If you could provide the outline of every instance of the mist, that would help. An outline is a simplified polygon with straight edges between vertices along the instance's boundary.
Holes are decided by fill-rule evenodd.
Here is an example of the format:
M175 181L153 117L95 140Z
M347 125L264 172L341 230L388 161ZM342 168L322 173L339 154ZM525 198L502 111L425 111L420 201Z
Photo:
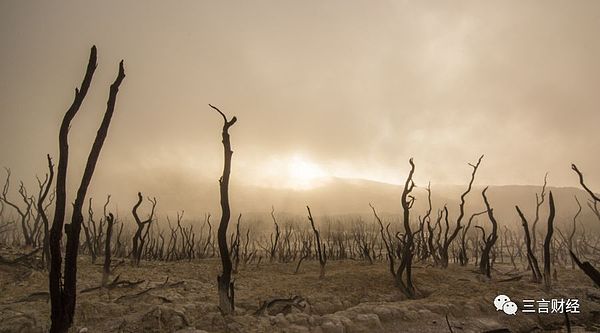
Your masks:
M181 182L216 187L222 161L219 134L219 118L207 107L209 102L238 117L240 123L232 132L233 158L233 186L255 186L279 189L311 189L332 178L364 179L399 185L406 176L408 158L413 157L419 167L414 179L421 184L463 184L469 172L467 163L486 153L477 183L540 185L546 171L552 186L578 186L569 166L573 161L584 170L594 170L600 161L596 152L600 139L595 129L600 120L596 87L600 86L598 3L590 0L573 4L550 0L542 6L512 0L496 4L464 1L450 4L358 1L299 4L291 1L240 3L180 2L177 6L161 2L106 4L32 1L0 3L0 77L0 165L13 169L13 177L34 185L33 175L45 173L45 153L56 156L59 121L71 100L92 42L100 49L99 67L89 94L72 128L69 184L78 184L86 155L103 111L109 85L116 74L118 61L125 58L128 77L121 90L114 121L91 188L95 197L124 192L123 200L135 201L136 191L162 193L175 192ZM299 159L313 170L306 180L289 170ZM587 180L592 188L600 188L600 176L590 173Z

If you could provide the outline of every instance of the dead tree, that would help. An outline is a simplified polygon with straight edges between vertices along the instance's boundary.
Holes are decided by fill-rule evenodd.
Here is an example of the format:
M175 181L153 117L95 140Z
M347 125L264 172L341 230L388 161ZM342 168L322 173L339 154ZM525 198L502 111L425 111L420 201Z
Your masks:
M208 226L208 230L207 237L206 241L203 247L201 257L208 257L208 249L210 245L213 250L213 256L214 254L214 246L212 242L212 226L210 222L210 219L211 215L207 214L205 218L205 222Z
M396 274L395 267L395 258L392 241L387 237L387 233L384 232L384 227L381 219L378 215L376 211L374 206L370 203L369 204L373 212L374 216L378 223L380 227L380 233L384 246L385 246L388 259L390 272L394 278Z
M22 182L20 182L18 193L20 194L21 198L24 203L24 207L20 207L14 202L10 201L7 197L10 185L10 181L11 173L10 169L5 168L7 175L5 183L0 198L0 200L7 204L16 210L20 218L21 226L22 231L25 243L24 246L33 246L34 242L31 228L29 224L29 221L31 217L31 213L32 203L29 199L27 192Z
M4 207L4 203L1 199L0 202L0 234L7 233L5 232L11 231L14 223L14 221L8 221L4 220L4 218L3 214L5 206Z
M320 270L319 279L323 279L325 276L325 269L327 260L327 256L325 244L322 244L319 231L316 229L312 215L309 206L306 206L308 211L308 218L310 222L315 238L315 245L317 252L319 262L320 266Z
M66 177L68 161L68 134L71 122L79 110L88 90L97 65L96 47L92 46L91 52L85 76L81 85L81 89L76 89L73 103L64 116L59 133L59 160L57 172L56 197L55 213L50 234L50 242L51 264L49 278L49 285L51 304L51 333L62 333L67 332L73 321L76 303L77 259L81 226L83 219L82 209L87 191L103 145L106 138L113 113L120 84L125 76L122 60L119 65L119 71L116 79L110 88L106 111L89 154L82 178L73 207L73 213L71 223L64 226L66 199ZM61 252L61 242L63 227L67 236L64 272L64 282L61 276L62 261Z
M537 233L536 228L540 218L539 213L541 207L545 201L547 182L547 172L544 177L544 182L540 194L536 193L536 203L535 216L531 231L532 237L532 250L534 254L536 254L537 248Z
M551 274L551 262L550 247L554 230L555 206L552 191L549 191L549 215L548 220L547 231L544 243L544 278L545 286L548 290L551 286L552 277Z
M134 206L133 205L132 214L137 225L137 229L132 240L133 247L132 252L132 257L136 265L139 265L147 233L154 218L155 209L157 202L156 198L150 198L146 199L151 203L151 211L147 219L146 218L143 222L140 218L137 211L142 202L143 198L141 192L138 192L138 200ZM142 236L143 231L146 226L146 233Z
M103 268L103 272L101 284L104 287L108 281L109 276L111 272L110 266L111 264L111 240L113 228L114 221L114 217L112 213L108 213L110 215L106 216L107 226L105 248L104 255L105 255Z
M580 214L582 210L582 207L577 197L578 196L574 196L576 202L578 206L578 209L576 213L573 218L573 226L570 234L567 243L569 251L573 251L574 250L573 245L573 240L576 233L576 231L577 219ZM574 268L575 263L572 257L571 258L571 264L573 270Z
M444 268L447 268L449 260L448 250L452 242L456 237L462 227L461 224L463 218L465 214L465 199L471 190L475 177L478 168L484 156L482 154L475 165L468 163L473 168L470 180L467 189L462 194L460 198L459 210L459 214L456 221L456 225L450 237L447 237L448 231L448 224L447 222L446 232L440 253L441 266ZM448 218L448 210L444 207L446 215L446 223Z
M490 206L486 193L488 186L482 192L483 199L486 206L489 219L492 225L492 230L486 239L484 236L484 246L483 246L479 269L481 273L486 275L489 278L491 278L491 269L490 254L491 250L495 243L497 239L497 229L498 225L496 220L493 214L493 210Z
M523 228L524 228L526 248L527 252L528 263L532 270L533 277L532 278L533 282L540 283L542 279L542 275L540 271L538 262L534 252L533 252L529 230L527 220L522 212L518 206L515 207L521 219Z
M355 247L358 253L363 259L367 259L371 265L374 263L371 253L374 247L375 240L372 236L372 233L365 230L365 227L361 220L358 221L360 222L356 224L352 233L353 234L354 242Z
M271 214L272 219L275 227L275 236L274 238L272 233L270 239L270 247L269 251L270 257L270 261L272 262L274 261L276 257L276 253L280 236L280 229L274 214L274 207L272 207Z
M224 149L224 166L222 175L219 180L220 190L220 201L222 213L217 235L218 244L222 266L222 274L217 277L220 310L225 314L232 314L234 310L234 283L231 279L232 271L232 263L227 243L227 231L230 219L229 187L232 153L229 131L230 127L234 125L237 120L235 116L229 121L224 113L217 108L209 104L209 106L219 113L223 117L222 142Z
M310 240L302 240L302 246L301 255L298 261L294 274L298 274L301 265L303 261L307 259L310 256L311 252L311 244Z
M48 270L50 268L50 264L49 233L49 221L46 212L47 206L44 206L44 202L48 195L54 176L54 166L51 158L48 153L47 158L49 173L43 183L38 181L40 184L40 192L38 196L37 205L37 210L42 220L44 229L44 235L42 244L43 248L43 254L42 258L45 266ZM54 201L51 197L50 202Z
M53 170L49 170L52 174L50 178L47 172L43 181L36 175L36 179L38 184L38 190L37 199L32 196L28 199L32 204L32 216L35 212L35 216L33 219L33 227L31 231L34 246L36 247L41 245L43 250L42 253L42 262L44 266L48 266L49 250L47 244L49 229L49 225L46 212L52 204L54 200L54 191L50 192L50 188L53 180ZM49 200L46 202L46 197Z
M516 271L517 267L515 260L515 244L513 235L511 230L506 226L503 227L505 228L504 235L504 243L512 265ZM508 241L510 241L510 244L508 244Z
M412 261L414 253L413 243L414 237L410 227L410 212L415 200L411 193L415 186L413 179L413 175L415 170L415 166L412 158L408 160L411 167L408 177L407 177L401 197L401 203L403 211L402 220L403 218L404 232L402 239L401 249L399 249L400 255L400 262L395 275L395 283L408 298L415 298L415 289L412 280Z
M469 261L469 257L467 253L466 239L467 233L470 228L475 217L487 213L487 211L483 211L481 212L475 213L471 215L466 226L463 229L461 236L461 246L459 250L459 261L461 266L463 266L467 265Z
M595 215L598 219L600 222L600 207L599 209L598 205L600 202L600 197L587 187L587 185L585 184L583 175L579 170L575 164L571 165L572 170L576 172L579 178L579 181L581 185L589 195L591 199L588 203L589 208L593 211Z
M431 214L432 210L431 191L431 187L429 182L426 189L427 193L428 208L424 217L420 221L421 237L421 241L422 253L419 260L426 260L431 254L434 258L434 261L436 261L437 255L432 252L433 243L428 240L432 240L433 230L431 227ZM427 226L428 234L426 239L425 232L425 223Z
M126 254L125 246L121 241L121 235L123 231L124 225L125 224L121 222L120 226L119 231L117 234L115 248L115 256L118 257L124 257Z
M434 263L436 266L440 265L440 260L439 256L441 244L440 243L442 228L441 223L442 217L443 219L444 210L438 210L438 216L435 223L433 227L431 227L430 221L427 221L427 226L429 235L428 236L428 248ZM437 233L433 232L437 230Z
M85 239L89 254L90 254L92 263L95 263L97 256L97 250L94 245L93 240L94 236L90 230L93 222L92 198L89 198L88 219L88 227L85 223L81 223L84 230ZM95 231L95 223L93 229Z
M572 258L581 270L595 283L597 287L600 287L600 271L599 271L595 268L588 262L587 261L582 263L571 250L570 254Z
M240 259L240 223L242 216L241 212L238 217L236 227L236 231L232 242L231 243L231 248L230 253L232 254L233 258L233 269L232 273L237 275Z

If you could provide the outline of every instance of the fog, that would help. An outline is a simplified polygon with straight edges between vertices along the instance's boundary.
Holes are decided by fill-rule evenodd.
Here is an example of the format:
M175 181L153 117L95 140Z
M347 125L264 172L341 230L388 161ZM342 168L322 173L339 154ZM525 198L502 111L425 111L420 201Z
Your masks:
M467 164L485 153L476 184L541 184L546 171L551 186L579 186L569 164L575 162L584 173L591 188L600 188L598 146L600 59L600 3L593 1L500 2L462 1L450 2L348 1L306 2L280 1L239 2L229 1L132 2L4 1L0 5L0 165L12 168L14 180L33 184L34 174L44 174L46 152L57 158L59 123L82 79L91 45L98 45L99 63L90 92L72 126L69 186L78 184L86 157L106 105L109 85L116 76L118 62L124 58L127 76L119 93L114 119L90 190L97 197L119 192L124 206L134 202L137 190L153 196L187 197L179 190L215 191L222 168L221 119L207 104L212 103L239 120L231 130L233 149L232 187L254 186L301 190L313 188L328 178L357 178L399 185L407 175L409 157L415 157L417 184L465 184L471 171Z

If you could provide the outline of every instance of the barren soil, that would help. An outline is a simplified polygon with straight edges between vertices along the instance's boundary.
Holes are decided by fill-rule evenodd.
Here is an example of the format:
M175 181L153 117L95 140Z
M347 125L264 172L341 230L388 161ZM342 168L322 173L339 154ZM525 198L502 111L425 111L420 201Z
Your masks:
M140 267L133 267L128 263L121 265L116 272L121 281L145 281L134 286L121 286L109 290L101 289L79 294L73 332L324 332L449 332L446 316L454 332L479 332L504 328L512 332L563 331L565 316L561 314L525 314L520 311L512 317L494 309L492 302L497 294L506 294L519 305L525 299L579 298L581 314L569 314L574 332L600 332L600 292L582 272L560 267L553 288L548 292L540 285L529 282L530 272L513 270L509 265L496 265L491 281L474 272L473 264L466 267L451 265L447 270L416 265L413 271L419 298L408 301L393 285L393 280L385 263L370 264L353 260L328 262L326 278L318 280L318 263L311 261L303 263L299 274L294 274L296 263L265 263L242 266L235 277L236 314L224 318L217 307L216 278L220 268L219 259L174 262L142 262ZM0 265L0 332L43 332L48 330L50 306L47 295L47 273L20 266ZM255 315L260 302L276 298L287 298L298 295L305 299L304 308L269 314ZM80 257L78 290L96 286L101 282L101 265L91 265L89 257ZM522 280L503 282L499 281L522 274Z

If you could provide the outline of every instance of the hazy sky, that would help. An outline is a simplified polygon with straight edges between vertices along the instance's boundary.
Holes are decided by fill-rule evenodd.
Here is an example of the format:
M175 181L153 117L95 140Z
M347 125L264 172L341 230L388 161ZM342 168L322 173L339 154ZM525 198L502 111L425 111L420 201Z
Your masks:
M569 165L576 161L593 187L600 190L600 133L600 1L262 1L4 1L0 3L0 166L12 167L14 178L33 179L33 173L44 173L45 153L57 154L57 134L61 119L83 77L91 44L98 46L99 65L86 101L71 127L71 175L78 178L105 108L109 85L116 77L118 61L124 58L127 76L121 86L115 114L93 184L110 184L136 192L147 182L160 183L167 189L187 180L217 182L222 167L221 118L206 105L212 103L239 120L231 130L234 154L233 181L238 184L297 187L311 186L311 177L354 177L397 183L406 177L408 157L415 157L417 182L462 184L467 181L471 169L465 164L486 153L478 180L479 184L539 184L548 170L552 186L578 186Z

